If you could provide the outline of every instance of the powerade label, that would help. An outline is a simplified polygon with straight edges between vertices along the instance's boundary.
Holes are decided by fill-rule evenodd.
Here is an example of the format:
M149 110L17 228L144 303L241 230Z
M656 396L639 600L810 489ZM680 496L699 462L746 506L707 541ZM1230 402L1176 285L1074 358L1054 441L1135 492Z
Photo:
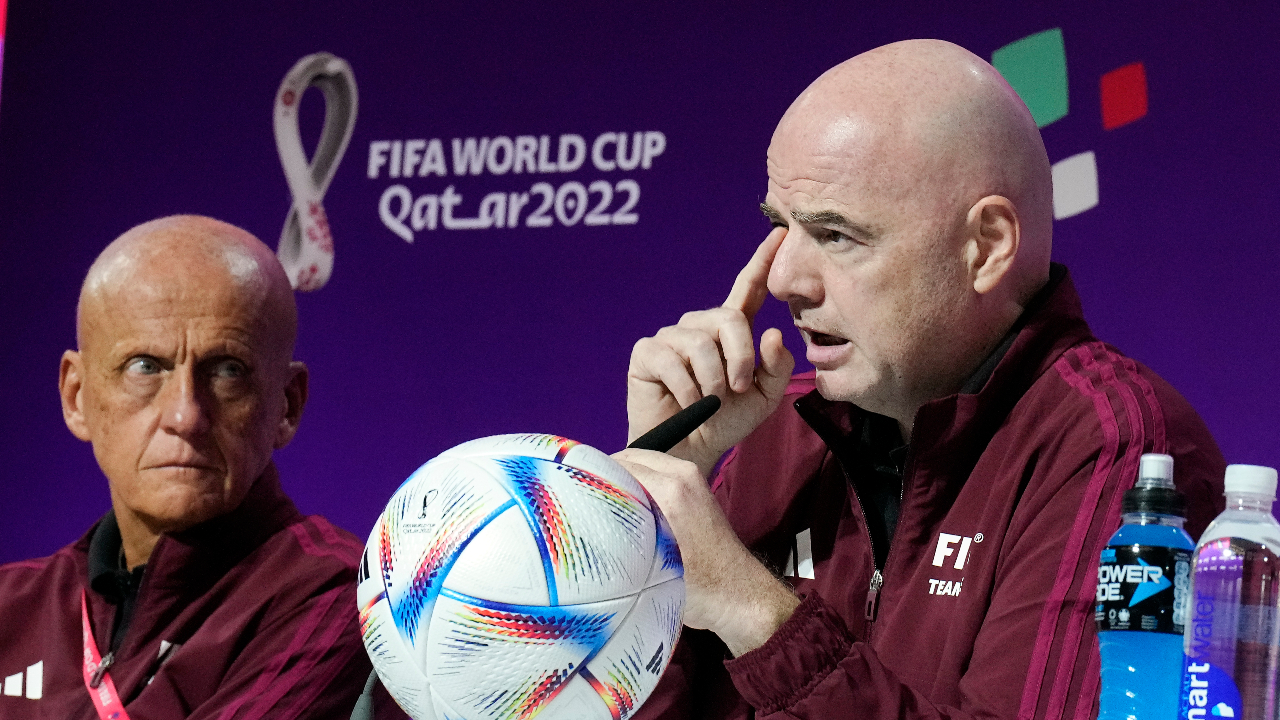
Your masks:
M1107 547L1102 551L1098 572L1095 618L1099 631L1147 631L1182 635L1185 627L1190 579L1191 553L1182 549L1154 546L1125 545Z

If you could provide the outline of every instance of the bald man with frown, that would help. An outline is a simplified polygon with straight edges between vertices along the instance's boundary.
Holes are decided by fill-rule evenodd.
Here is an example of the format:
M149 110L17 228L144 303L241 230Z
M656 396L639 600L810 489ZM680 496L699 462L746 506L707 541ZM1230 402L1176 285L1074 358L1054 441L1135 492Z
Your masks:
M1177 486L1188 496L1188 531L1195 537L1221 507L1222 457L1203 423L1182 397L1150 370L1091 336L1066 268L1050 263L1053 214L1050 165L1035 123L1018 97L991 66L962 48L940 41L906 41L871 50L827 71L800 95L780 120L767 153L768 189L762 209L774 227L738 277L723 307L693 312L635 345L628 375L628 411L632 438L705 395L720 395L723 409L670 455L628 450L617 455L647 487L669 518L684 557L688 597L683 640L653 697L637 718L1087 718L1096 714L1099 678L1093 611L1098 555L1120 521L1120 499L1145 451L1173 454ZM758 363L752 319L770 293L788 305L814 371L798 375L777 328L760 335Z
M297 315L290 283L272 251L240 228L206 217L176 216L145 223L117 238L96 259L82 285L76 325L77 348L63 354L59 378L63 415L70 432L91 446L110 490L111 510L78 541L45 558L0 566L0 675L5 676L0 719L15 718L274 718L346 718L370 670L354 611L354 579L361 543L318 516L303 517L282 490L271 454L294 438L307 396L307 368L293 359Z

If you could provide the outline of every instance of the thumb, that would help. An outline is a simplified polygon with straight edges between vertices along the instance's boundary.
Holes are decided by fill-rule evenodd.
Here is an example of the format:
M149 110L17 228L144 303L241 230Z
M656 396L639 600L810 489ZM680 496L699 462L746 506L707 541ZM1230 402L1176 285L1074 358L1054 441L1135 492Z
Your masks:
M755 381L767 399L775 403L780 400L791 377L795 364L794 356L784 345L781 331L772 327L763 334L760 343L761 362L755 373Z

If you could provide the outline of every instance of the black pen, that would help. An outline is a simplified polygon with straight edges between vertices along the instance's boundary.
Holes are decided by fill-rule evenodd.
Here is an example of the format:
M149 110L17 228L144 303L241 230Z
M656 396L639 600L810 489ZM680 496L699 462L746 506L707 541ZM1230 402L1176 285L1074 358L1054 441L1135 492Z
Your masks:
M716 395L709 395L686 407L658 425L628 445L628 449L641 449L667 452L684 439L716 413L722 404Z

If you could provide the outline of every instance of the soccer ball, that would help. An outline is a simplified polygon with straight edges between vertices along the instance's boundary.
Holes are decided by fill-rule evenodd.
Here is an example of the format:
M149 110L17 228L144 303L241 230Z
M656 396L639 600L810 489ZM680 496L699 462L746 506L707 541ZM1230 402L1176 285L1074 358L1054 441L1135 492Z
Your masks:
M629 718L651 692L670 659L682 622L684 599L683 567L673 536L656 504L630 473L598 450L557 436L526 434L477 439L448 450L415 471L392 497L370 534L359 571L357 593L363 640L377 672L392 697L416 720L577 719Z

